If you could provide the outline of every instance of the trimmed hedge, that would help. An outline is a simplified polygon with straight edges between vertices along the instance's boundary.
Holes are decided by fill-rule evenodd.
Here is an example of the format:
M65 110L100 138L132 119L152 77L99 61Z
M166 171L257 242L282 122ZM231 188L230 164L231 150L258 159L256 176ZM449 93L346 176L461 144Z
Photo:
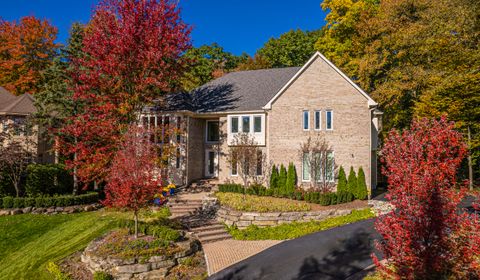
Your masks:
M25 192L26 196L52 195L57 194L67 194L72 192L73 188L73 179L63 164L30 164L27 168L27 176L25 186Z
M1 199L0 207L5 209L12 208L37 207L36 208L57 206L58 207L64 207L76 205L88 204L95 203L99 201L99 197L98 193L93 192L85 194L76 196L70 195L63 196L41 197L20 197L16 198L8 196Z
M350 202L354 200L354 196L352 192L346 191L342 191L335 193L328 193L322 194L319 192L304 192L297 190L289 194L284 194L280 188L271 189L273 188L267 188L261 185L251 185L245 192L247 194L261 196L271 196L283 198L288 198L298 200L305 200L306 202L319 204L323 206L327 206L332 205L346 203ZM219 184L219 191L222 192L244 193L244 187L239 184Z

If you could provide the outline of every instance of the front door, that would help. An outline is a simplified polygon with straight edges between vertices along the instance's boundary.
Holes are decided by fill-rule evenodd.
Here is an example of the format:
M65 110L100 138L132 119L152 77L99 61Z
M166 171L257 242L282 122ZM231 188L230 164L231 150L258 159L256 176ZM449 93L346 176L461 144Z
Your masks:
M212 149L206 149L205 160L206 158L205 167L205 176L208 177L217 177L218 175L218 154L216 150Z

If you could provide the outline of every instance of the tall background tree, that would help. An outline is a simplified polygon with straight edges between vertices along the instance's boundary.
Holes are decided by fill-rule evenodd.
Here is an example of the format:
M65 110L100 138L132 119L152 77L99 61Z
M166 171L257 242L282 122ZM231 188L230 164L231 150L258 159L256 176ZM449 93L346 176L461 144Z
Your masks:
M21 94L26 93L35 94L40 91L41 81L41 73L50 66L59 46L55 42L57 34L57 29L46 20L42 20L32 16L26 16L17 21L10 22L0 19L0 85L15 94Z
M479 118L480 99L478 93L480 58L479 44L480 32L478 1L460 0L442 0L438 1L428 0L415 1L405 0L361 0L357 1L327 0L322 3L322 7L327 11L327 24L324 35L317 41L315 48L323 53L374 97L384 111L384 133L394 128L407 128L416 117L438 117L445 114L456 123L456 128L467 136L469 129L471 134L470 151L472 156L470 169L479 172L480 141Z
M121 137L129 123L136 122L136 114L141 107L155 99L161 99L164 93L170 91L182 73L184 66L182 54L190 48L190 29L182 20L176 2L167 0L148 0L144 1L126 0L104 0L97 6L83 38L83 51L86 56L73 60L75 71L73 78L75 85L73 100L82 104L82 111L70 119L71 123L64 128L63 132L78 140L76 145L66 145L68 155L76 154L74 161L67 162L70 166L78 168L78 174L83 182L102 181L108 173L108 169Z
M245 53L240 56L233 55L232 53L224 51L223 47L214 42L213 44L200 46L199 48L194 47L185 52L184 58L187 62L187 69L184 76L181 80L181 84L182 89L189 91L225 74L237 68L239 64L247 60L248 57Z

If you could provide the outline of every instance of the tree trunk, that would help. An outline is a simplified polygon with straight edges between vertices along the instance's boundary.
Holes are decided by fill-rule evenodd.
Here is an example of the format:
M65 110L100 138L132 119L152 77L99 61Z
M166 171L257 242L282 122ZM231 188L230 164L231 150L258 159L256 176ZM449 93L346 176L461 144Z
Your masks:
M138 212L136 209L134 212L134 224L135 230L134 228L135 234L134 232L135 236L135 239L139 238L138 237Z
M469 152L468 157L468 163L469 181L469 187L472 192L473 190L473 169L472 165L471 148L471 136L470 127L469 125L467 129L468 145Z
M19 197L20 196L19 181L15 181L17 182L14 182L14 185L16 193L16 197Z
M77 173L77 169L76 165L74 165L73 172L73 195L77 195L79 193L78 180ZM75 151L74 156L74 162L76 163L77 158L77 154ZM77 143L77 138L75 136L74 142L76 146Z

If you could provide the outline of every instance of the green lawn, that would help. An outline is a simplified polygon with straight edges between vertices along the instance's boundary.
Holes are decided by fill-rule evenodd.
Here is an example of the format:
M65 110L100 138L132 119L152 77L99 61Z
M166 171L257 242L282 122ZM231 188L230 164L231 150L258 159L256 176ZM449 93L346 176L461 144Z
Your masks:
M90 241L103 234L117 225L116 221L119 216L126 215L100 210L102 211L64 215L66 214L48 216L44 215L34 215L30 214L0 217L0 279L53 279L46 269L48 261L57 261L87 246Z

